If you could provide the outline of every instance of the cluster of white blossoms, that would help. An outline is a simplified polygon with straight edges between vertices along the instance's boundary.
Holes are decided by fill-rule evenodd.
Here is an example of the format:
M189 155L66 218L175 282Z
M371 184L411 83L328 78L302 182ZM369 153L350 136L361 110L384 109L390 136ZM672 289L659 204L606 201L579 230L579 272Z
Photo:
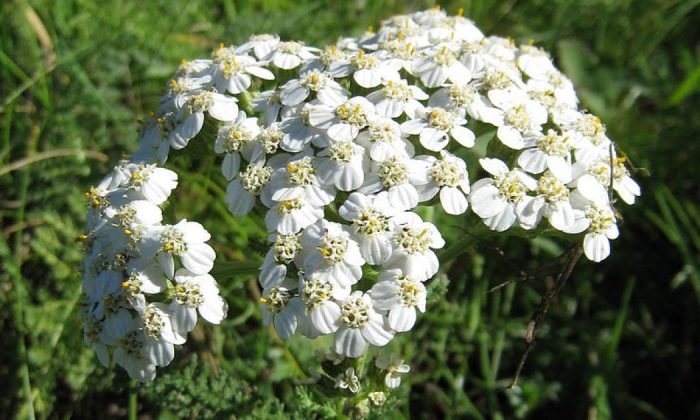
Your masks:
M213 266L215 255L214 250L206 243L211 236L199 223L183 220L174 225L164 225L161 208L177 184L177 173L151 164L125 161L119 163L111 174L85 194L88 205L86 233L79 238L85 242L86 254L83 264L83 302L84 342L95 349L99 360L106 366L110 363L110 351L115 362L127 370L130 376L141 381L153 380L157 366L167 366L174 357L174 346L185 343L187 334L195 327L199 315L210 323L219 324L226 314L226 304L219 294L217 283L209 273Z
M88 337L119 345L118 360L132 370L163 363L194 322L181 323L177 297L168 305L143 303L144 294L162 292L171 281L179 291L184 278L200 285L204 302L217 297L213 280L206 276L213 255L203 243L209 236L199 225L186 222L170 227L161 227L157 202L132 193L136 173L166 161L171 150L183 149L191 140L207 142L221 158L221 173L228 183L225 200L231 213L242 217L255 209L263 214L271 246L260 267L261 305L265 320L284 339L296 333L312 338L332 334L332 349L341 356L359 358L371 346L384 346L398 333L411 330L426 305L426 282L438 272L440 263L434 251L446 245L438 228L420 217L417 206L440 206L449 215L475 214L497 233L513 228L568 233L582 240L586 257L597 262L605 259L618 232L613 204L616 196L631 205L640 191L597 117L580 109L572 83L555 67L548 53L532 45L516 45L512 39L484 35L470 20L434 9L387 19L378 30L319 49L272 35L256 35L240 46L219 46L209 58L183 62L172 80L159 108L143 129L141 147L131 159L144 164L123 166L97 190L97 201L108 199L94 209L96 220L107 221L102 234L91 221L91 236L96 244L86 263L86 273L94 272L93 266L114 267L117 257L126 254L128 261L106 271L116 286L91 292L93 281L86 281L87 296L96 295ZM107 313L103 295L121 298L118 308L129 307L118 324ZM157 344L162 359L137 359L129 346L134 342L145 349ZM481 168L470 168L476 180L470 183L465 157L476 156ZM126 204L137 213L124 226L120 212ZM475 152L477 138L489 141L486 157ZM184 268L173 275L172 254L179 255ZM139 287L121 286L134 278L142 279ZM354 390L357 381L349 380L340 386ZM159 185L160 199L172 188ZM206 124L214 135L198 135ZM221 316L222 302L213 303Z

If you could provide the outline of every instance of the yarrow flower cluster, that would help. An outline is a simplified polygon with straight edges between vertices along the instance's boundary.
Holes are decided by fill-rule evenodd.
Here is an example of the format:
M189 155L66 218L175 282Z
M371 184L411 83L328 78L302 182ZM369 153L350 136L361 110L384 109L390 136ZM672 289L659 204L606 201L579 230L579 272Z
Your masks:
M177 185L176 172L152 164L123 161L96 187L91 188L85 195L88 204L87 231L80 239L85 243L86 256L83 262L83 300L84 342L95 349L100 362L107 366L111 357L133 377L142 381L153 380L157 366L166 366L174 359L174 346L185 343L187 334L194 328L199 315L210 323L219 324L224 318L227 306L221 297L215 280L209 273L213 266L216 252L206 243L211 236L199 223L183 220L174 225L162 224L163 218L161 208Z
M220 322L226 308L208 274L215 255L206 242L210 237L199 224L183 221L173 226L161 226L160 207L176 184L174 172L154 166L193 141L208 141L221 159L221 173L228 184L225 200L232 215L243 216L258 208L263 214L271 245L260 267L261 307L265 320L284 339L296 333L312 338L332 334L332 350L338 355L357 359L371 346L385 346L399 333L411 330L426 307L427 283L441 268L436 251L446 245L438 228L415 211L417 206L439 205L448 215L476 214L494 232L517 228L545 232L550 229L577 236L588 259L598 262L610 255L610 241L618 236L614 196L631 205L641 192L597 117L579 108L573 85L554 65L548 53L533 45L516 45L512 39L484 35L470 20L434 9L385 20L378 32L344 39L322 50L272 35L256 35L241 46L219 46L209 58L184 62L171 80L158 110L143 127L140 150L89 194L88 255L85 260L86 338L106 361L106 346L116 346L115 359L137 378L152 378L154 366L170 362L173 345L181 344L196 320L195 308L208 322ZM395 387L409 367L400 360L381 359L376 366L387 371L386 387ZM475 153L476 138L487 138L492 139L471 181L465 158ZM356 392L361 386L355 371L348 369L336 379L336 387ZM214 127L212 139L200 134L205 125ZM376 405L384 396L376 392L372 400Z

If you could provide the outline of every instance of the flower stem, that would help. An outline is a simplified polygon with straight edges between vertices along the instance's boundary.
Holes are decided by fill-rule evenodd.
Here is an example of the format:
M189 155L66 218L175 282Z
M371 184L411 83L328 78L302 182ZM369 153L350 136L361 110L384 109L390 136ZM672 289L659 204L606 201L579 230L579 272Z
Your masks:
M138 416L138 385L136 380L130 380L129 385L128 413L129 420L136 420Z

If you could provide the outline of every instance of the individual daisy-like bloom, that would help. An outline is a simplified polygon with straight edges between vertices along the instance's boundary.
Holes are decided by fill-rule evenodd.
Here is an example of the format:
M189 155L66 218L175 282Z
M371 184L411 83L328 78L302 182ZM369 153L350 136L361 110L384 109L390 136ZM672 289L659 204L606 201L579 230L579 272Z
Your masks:
M228 306L219 293L219 289L215 279L210 274L196 275L181 267L175 274L174 279L175 286L173 299L168 306L171 323L174 331L183 337L195 327L197 320L197 313L208 322L216 325L220 324L225 317Z
M581 178L587 174L593 177L604 189L609 189L611 185L613 189L626 204L634 204L636 197L641 196L641 190L639 186L630 176L629 170L625 166L626 158L618 158L613 150L606 155L602 155L596 159L589 161L584 161L576 162L573 167L574 177L578 180L573 184L578 185Z
M359 133L369 122L374 115L374 105L365 98L357 96L352 98L341 104L327 104L321 103L308 105L309 109L308 120L311 126L328 131L327 134L332 140L339 141L351 141L355 139Z
M272 170L269 166L265 166L261 161L250 163L240 175L229 183L226 192L225 200L231 213L236 216L243 216L249 213L255 205L256 200L263 188L270 180L272 174Z
M429 182L418 187L419 197L420 201L429 201L439 193L440 202L443 208L448 214L455 215L463 214L468 208L468 202L465 194L469 193L470 189L466 164L462 159L444 150L440 151L441 159L437 159L432 156L417 156L428 164L428 172Z
M537 181L519 169L509 170L506 164L496 158L483 158L479 160L481 166L493 177L480 179L472 185L472 191L469 197L472 209L484 222L490 228L499 232L504 231L512 226L533 197L527 195L528 192L537 188Z
M262 120L266 126L268 126L276 122L282 106L279 92L275 90L267 90L258 94L252 101L252 109L263 114Z
M284 84L280 89L280 100L283 105L290 106L295 106L301 103L307 99L312 92L322 103L329 104L340 104L346 101L348 97L348 92L327 73L316 70L312 70L302 75L300 79L293 79Z
M157 302L149 304L142 308L136 308L139 313L141 323L140 327L143 331L145 336L142 351L146 358L152 363L158 366L165 366L169 364L174 357L174 344L184 344L185 338L174 332L167 306L163 303Z
M277 286L272 288L263 290L260 300L260 305L263 316L263 322L265 326L273 324L280 338L286 339L292 335L297 329L300 323L304 323L304 307L300 298L293 295L292 291L294 287L290 282L290 284Z
M168 198L173 190L177 185L177 174L170 170L158 167L154 164L129 163L125 165L125 169L129 175L129 179L125 183L130 198L136 199L141 198L149 201L154 204L159 205L164 203Z
M278 42L273 48L262 60L271 62L274 66L283 70L290 70L296 68L303 62L315 58L314 53L320 50L317 48L305 46L303 42L294 41Z
M377 346L384 346L393 338L394 332L389 328L387 319L373 309L370 297L360 291L355 291L345 300L341 302L341 326L336 332L334 337L333 350L337 353L349 357L356 358L361 356L370 344Z
M349 57L348 61L345 65L331 67L329 70L337 77L352 74L355 82L360 86L364 88L373 88L381 84L390 80L400 80L399 72L400 64L393 61L385 60L373 53L367 54L363 50L359 50L355 55Z
M545 134L541 134L531 137L525 138L523 144L525 148L518 157L518 164L526 171L535 174L541 173L548 169L553 175L563 183L569 183L572 179L572 173L571 152L575 145L574 140L565 133L561 134L551 129Z
M238 113L237 99L215 92L207 91L197 93L184 95L177 97L175 103L178 109L182 110L184 116L182 122L174 127L173 131L178 132L179 136L171 136L171 146L175 149L181 149L187 146L188 142L198 134L204 124L205 112L215 119L224 122L233 120L237 117Z
M277 35L269 34L260 34L258 35L252 35L247 42L235 49L235 54L243 54L252 50L256 58L261 60L269 54L270 54L280 41L279 37Z
M268 231L288 235L294 234L311 225L324 216L324 208L313 206L302 198L298 198L277 202L266 214L265 221Z
M337 331L340 326L341 310L339 305L333 298L342 300L348 297L350 293L350 288L340 288L331 283L322 281L316 276L311 275L309 279L300 275L300 284L301 298L305 306L307 314L311 323L316 330L322 334L331 334Z
M239 94L245 91L250 87L252 82L251 75L264 80L274 80L274 74L264 67L264 63L259 63L256 59L246 54L240 55L235 53L232 48L221 47L214 51L213 58L214 63L212 75L212 80L218 91L223 92L227 91L233 94Z
M393 389L399 387L401 383L401 377L410 371L410 366L403 361L398 355L392 354L391 356L381 355L375 359L375 366L379 369L387 372L385 379L385 385L389 388Z
M325 131L314 127L310 120L310 115L313 105L307 104L300 105L283 117L280 126L284 133L280 146L283 150L294 153L302 151L309 143L322 147L328 146L328 137Z
M358 243L362 257L371 265L380 265L387 261L392 254L391 227L390 219L398 213L391 207L385 192L376 195L368 196L358 192L353 192L339 209L339 214L346 220L352 222L351 230L353 237Z
M361 384L359 379L355 372L354 367L348 367L344 373L341 373L336 377L334 386L335 388L346 389L352 393L357 394L361 388Z
M610 244L609 240L613 240L617 238L619 233L614 212L609 205L601 205L594 203L589 203L579 210L575 210L575 218L573 223L566 231L567 233L576 234L586 231L583 244L584 253L588 259L594 262L599 262L607 258L610 253Z
M143 256L147 258L155 255L168 278L172 278L174 274L174 256L179 257L182 265L192 273L201 275L206 274L212 269L216 255L212 247L205 243L212 237L200 223L188 221L184 219L174 225L160 226L147 229L142 242L142 248Z
M382 162L374 162L370 172L366 177L364 185L357 191L367 194L372 194L383 190L387 190L387 196L390 204L399 210L406 210L414 208L418 204L419 196L416 186L428 183L427 170L427 165L424 161L413 159L407 159L397 154Z
M282 283L286 277L289 265L293 263L295 259L302 249L302 247L299 234L283 235L273 234L270 239L274 242L270 249L267 253L260 268L261 272L259 278L259 282L263 288L272 288Z
M260 129L260 131L255 140L255 141L259 143L262 150L266 155L270 155L274 154L278 151L281 141L284 136L284 133L281 128L279 123L273 123L265 127Z
M343 225L322 219L305 229L301 237L304 273L325 282L331 283L341 289L347 289L358 281L362 276L362 266L366 263L361 254L358 244L352 239Z
M428 53L426 58L417 61L414 65L412 70L412 74L420 78L422 83L427 87L432 88L442 86L448 80L454 83L467 83L471 78L471 72L459 61L456 53L453 49L452 44L443 44L435 47Z
M144 353L145 338L143 333L133 328L121 338L118 346L113 353L115 362L126 370L130 377L143 382L151 381L155 378L156 366Z
M95 351L97 358L103 366L108 367L110 362L110 356L108 348L106 344L100 340L100 336L102 329L102 321L89 312L86 307L82 307L81 318L83 322L83 341L85 346L92 347Z
M380 43L381 48L389 53L389 59L398 63L402 69L409 73L411 72L415 61L419 56L417 45L411 40L403 38L391 38Z
M375 308L384 311L388 311L388 316L389 326L394 330L398 332L403 332L411 330L415 323L417 316L416 311L425 312L426 304L426 289L423 283L402 274L401 270L394 269L382 272L379 277L379 281L372 288L369 293Z
M411 119L415 118L416 112L424 107L419 101L429 99L428 95L416 86L410 85L404 79L399 80L389 80L385 82L383 88L368 95L367 99L375 105L376 113L381 116L391 118L397 118L405 113Z
M241 153L243 153L245 158L249 161L253 161L260 157L262 153L260 145L254 141L260 132L257 118L254 117L248 118L242 110L238 115L236 119L221 126L218 132L214 147L216 153L219 154L225 153L224 159L222 163L222 175L229 181L238 175L240 169Z
M379 407L383 406L386 402L387 398L385 393L381 391L375 391L367 394L367 397L371 403L375 406Z
M504 112L503 121L498 123L497 138L505 145L513 149L519 150L525 147L525 138L530 137L541 131L541 126L547 122L548 118L548 113L545 107L538 102L529 98L526 93L519 89L493 89L489 91L488 98L493 104Z
M591 161L603 155L609 156L610 148L612 144L611 140L607 137L605 127L599 117L573 109L558 109L553 114L553 120L565 133L573 138L576 146L574 152L577 161Z
M496 125L503 117L503 113L492 105L488 99L479 93L478 84L474 81L464 84L454 84L441 88L432 95L429 100L428 105L435 108L442 108L447 110L456 111L461 115L467 114L474 119Z
M526 205L522 207L520 215L520 221L522 226L527 229L534 228L544 216L555 229L565 232L574 221L574 210L569 200L570 194L569 188L558 178L548 171L543 174L538 180L537 187L535 191L536 195L534 199L528 201Z
M167 289L167 282L166 275L160 265L151 261L143 259L131 260L127 265L126 277L122 279L120 286L127 295L133 296L141 294L154 294L162 292Z
M322 207L332 202L335 197L335 189L331 186L319 184L316 173L318 171L313 167L314 158L309 156L294 158L287 163L285 167L275 170L268 185L264 188L271 190L270 194L273 201L281 201L288 200L300 197L305 201L316 207Z
M407 276L418 281L426 281L436 274L439 268L439 261L433 249L440 249L446 244L440 233L432 223L425 222L415 213L408 212L399 214L392 219L394 225L393 244L393 254L384 266L388 269L400 269Z
M362 185L365 179L365 174L363 162L364 147L350 141L334 142L327 148L319 152L317 175L321 183L328 185L333 185L341 191L351 191L356 189Z
M405 136L402 132L399 124L390 118L380 117L370 121L366 130L362 131L355 141L369 151L370 158L377 162L383 162L395 155L399 155L408 158L412 157L414 153L414 148L413 144L406 140Z
M454 112L443 108L433 107L417 111L417 118L405 122L401 124L402 131L407 134L419 135L420 143L427 149L433 151L439 151L445 148L449 141L450 137L453 138L464 147L470 148L474 146L475 136L473 132L464 126L466 120Z

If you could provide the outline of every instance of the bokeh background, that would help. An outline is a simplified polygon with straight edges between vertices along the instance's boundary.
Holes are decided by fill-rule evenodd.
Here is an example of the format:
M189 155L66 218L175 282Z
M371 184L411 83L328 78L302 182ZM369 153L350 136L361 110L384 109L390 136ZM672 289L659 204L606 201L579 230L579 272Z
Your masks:
M700 139L700 0L466 0L440 2L452 14L460 7L487 34L510 36L520 43L531 40L551 51L558 66L573 80L585 108L601 116L611 137L629 157L644 194L635 206L621 206L623 236L614 242L612 256L599 265L582 260L546 317L516 392L506 390L525 346L523 338L530 316L552 280L548 275L489 292L494 285L516 278L520 270L540 267L563 249L557 242L507 238L494 243L476 243L445 276L435 280L428 312L399 344L414 369L391 402L387 417L444 418L619 418L700 419ZM122 370L102 368L90 350L83 347L79 315L81 246L75 240L82 232L85 208L82 193L105 174L117 160L137 147L139 120L155 109L168 78L183 58L205 57L218 42L241 44L250 34L268 32L322 46L342 35L357 35L389 16L433 6L431 1L187 0L122 1L118 0L12 0L0 3L0 369L0 417L77 418L118 418L126 415L128 379ZM254 299L256 279L223 271L218 275L230 307L228 320L219 328L199 328L171 366L160 371L156 383L138 389L141 418L327 417L334 411L305 384L305 368L315 363L314 346L300 339L285 346L262 325ZM248 260L256 258L263 233L256 219L229 217L221 201L221 179L202 176L197 165L183 158L179 164L183 188L179 189L170 216L197 218L212 232L219 259Z

